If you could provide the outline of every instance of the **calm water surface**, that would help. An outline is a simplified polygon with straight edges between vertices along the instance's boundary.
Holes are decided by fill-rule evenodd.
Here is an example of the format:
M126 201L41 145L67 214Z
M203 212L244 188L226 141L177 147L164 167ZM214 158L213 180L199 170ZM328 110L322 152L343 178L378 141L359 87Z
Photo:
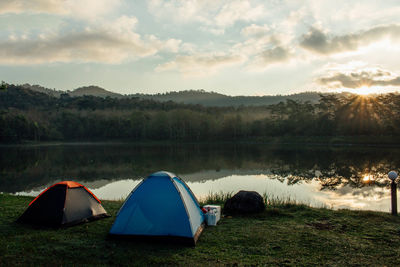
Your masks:
M174 145L90 144L64 144L64 145L30 146L0 147L0 192L36 196L44 189L58 181L67 180L77 181L88 187L101 199L124 199L141 180L156 171L165 170L175 173L185 180L197 197L201 198L213 192L236 192L240 190L254 190L271 198L288 199L314 206L385 211L390 210L390 199L389 182L386 175L389 170L398 170L400 163L400 150L396 148L360 147L347 146L343 147L248 145Z

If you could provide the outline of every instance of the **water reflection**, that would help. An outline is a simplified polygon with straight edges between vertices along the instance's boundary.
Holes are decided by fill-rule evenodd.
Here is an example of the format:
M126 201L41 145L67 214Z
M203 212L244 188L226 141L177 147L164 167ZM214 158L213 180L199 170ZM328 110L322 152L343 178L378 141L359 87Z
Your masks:
M109 144L111 145L69 145L29 147L25 146L0 148L0 192L16 193L21 192L32 195L39 193L45 187L61 180L76 180L90 188L103 199L123 199L139 181L151 173L160 170L168 170L176 173L189 183L195 194L200 197L209 193L221 191L230 192L242 189L257 190L277 197L293 199L313 205L324 205L338 208L347 207L388 211L388 189L389 181L385 178L388 170L397 169L400 164L400 152L396 149L368 147L300 147L286 146L276 147L269 145L201 145L149 146Z

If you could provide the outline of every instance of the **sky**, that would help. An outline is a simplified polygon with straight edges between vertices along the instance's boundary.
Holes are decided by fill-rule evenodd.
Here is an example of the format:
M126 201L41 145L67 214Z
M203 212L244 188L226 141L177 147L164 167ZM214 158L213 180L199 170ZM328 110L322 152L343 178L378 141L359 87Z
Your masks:
M400 2L396 0L375 1L365 0L266 0L262 1L214 0L159 0L139 1L117 0L0 0L0 80L15 84L31 83L61 90L72 90L81 86L96 85L111 91L124 94L141 93L162 93L173 91L200 89L231 95L284 95L306 91L335 92L348 91L362 94L398 91L400 85Z

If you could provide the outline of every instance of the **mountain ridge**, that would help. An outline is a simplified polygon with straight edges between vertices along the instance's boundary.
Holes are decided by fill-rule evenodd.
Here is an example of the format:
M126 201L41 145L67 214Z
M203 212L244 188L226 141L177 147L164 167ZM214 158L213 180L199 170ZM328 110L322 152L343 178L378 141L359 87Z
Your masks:
M30 90L44 93L56 97L67 94L72 97L77 96L90 96L118 98L125 98L134 97L162 102L172 101L177 103L190 104L197 104L205 106L225 107L230 106L260 106L276 104L290 100L305 102L318 103L321 94L326 94L328 93L314 92L305 92L288 95L277 95L255 96L232 96L214 92L208 92L202 89L196 90L172 91L164 93L152 94L138 93L125 95L109 91L101 87L93 85L79 87L71 91L65 91L47 88L37 85L24 84L23 87Z
M86 86L80 87L75 89L69 93L67 93L71 96L81 96L88 95L100 97L108 97L121 98L125 97L124 95L117 93L109 91L103 88L98 86L90 85L91 86Z
M203 90L186 90L177 92L175 91L169 92L162 94L156 94L152 95L148 94L132 94L131 96L159 101L172 101L187 104L198 104L206 106L259 106L275 104L280 102L284 102L288 99L304 102L308 101L312 103L316 103L319 101L321 92L306 92L288 95L246 96L231 96L213 92L207 92Z

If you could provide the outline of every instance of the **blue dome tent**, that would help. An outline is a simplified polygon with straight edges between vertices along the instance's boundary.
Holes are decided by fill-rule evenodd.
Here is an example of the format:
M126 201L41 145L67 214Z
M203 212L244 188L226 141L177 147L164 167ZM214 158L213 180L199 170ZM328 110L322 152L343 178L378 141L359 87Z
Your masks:
M113 225L110 231L110 235L115 236L126 236L139 238L147 240L153 238L170 239L180 241L184 241L195 244L204 227L204 216L200 208L198 201L186 183L174 174L164 171L160 171L152 174L141 182L130 194L121 208Z

